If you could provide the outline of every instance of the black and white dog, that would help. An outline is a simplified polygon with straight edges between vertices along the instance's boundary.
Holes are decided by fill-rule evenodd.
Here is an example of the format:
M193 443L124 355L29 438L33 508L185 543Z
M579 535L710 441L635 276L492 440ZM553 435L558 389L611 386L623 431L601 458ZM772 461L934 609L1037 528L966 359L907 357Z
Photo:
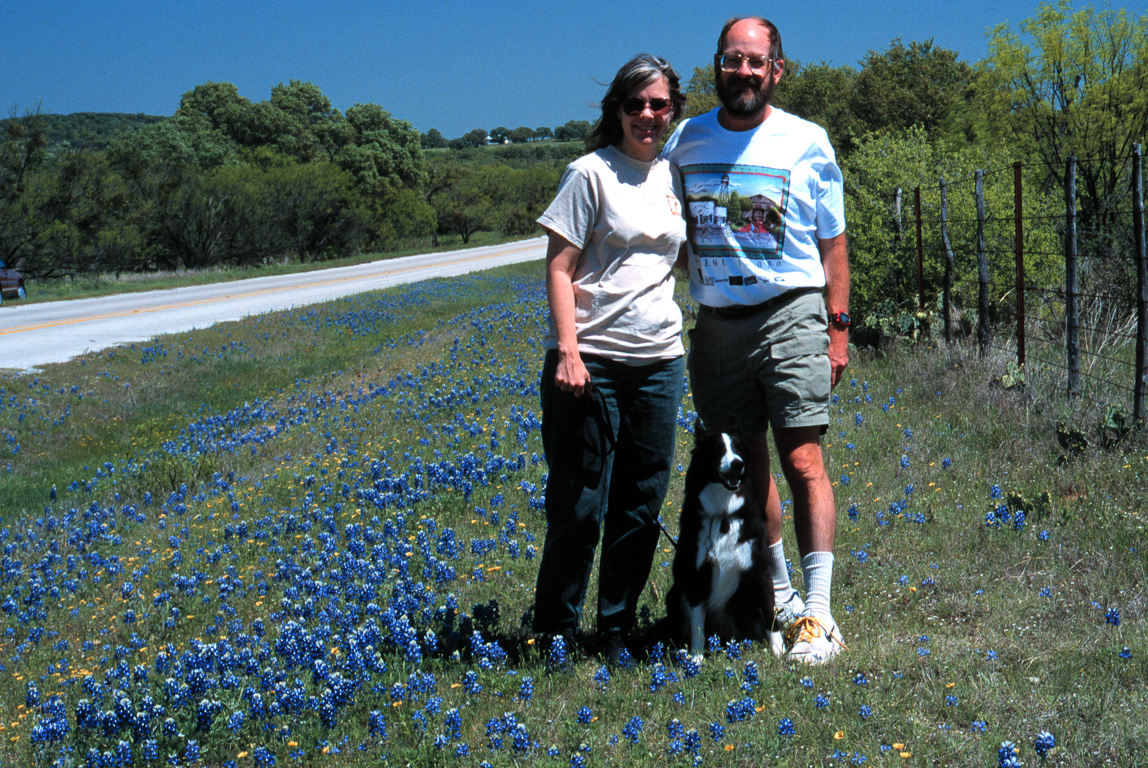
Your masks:
M667 627L671 641L684 646L695 656L703 654L705 638L715 634L725 640L762 639L768 637L774 622L774 591L766 563L767 547L763 504L748 473L748 457L737 433L702 433L700 421L695 427L695 443L685 481L685 493L673 566L673 584L667 596Z

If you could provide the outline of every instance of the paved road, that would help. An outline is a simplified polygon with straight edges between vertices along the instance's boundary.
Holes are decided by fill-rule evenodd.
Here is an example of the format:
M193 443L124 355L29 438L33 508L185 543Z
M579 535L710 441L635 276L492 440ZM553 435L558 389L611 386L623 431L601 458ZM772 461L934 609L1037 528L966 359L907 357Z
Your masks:
M452 276L517 262L545 258L546 238L537 238L508 244L382 260L365 264L290 275L262 277L209 285L117 295L107 297L23 305L15 301L0 304L0 370L31 370L46 364L63 362L82 354L126 343L145 341L159 335L176 333L258 314L327 301L336 298L435 277Z

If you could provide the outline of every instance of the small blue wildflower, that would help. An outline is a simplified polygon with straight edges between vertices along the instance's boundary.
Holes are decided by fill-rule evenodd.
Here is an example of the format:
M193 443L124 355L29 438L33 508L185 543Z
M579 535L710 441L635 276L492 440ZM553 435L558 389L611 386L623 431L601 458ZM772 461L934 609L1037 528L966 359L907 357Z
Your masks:
M1018 750L1015 744L1010 741L1003 741L998 751L998 764L999 768L1017 768L1020 764L1018 758Z
M983 720L975 720L970 723L970 732L985 732L987 729L987 722Z
M869 718L872 714L871 708L867 705L861 705L859 712L859 716L862 720Z
M1109 608L1106 613L1106 618L1105 616L1106 623L1110 624L1114 626L1119 626L1121 619L1121 615L1119 610L1114 608Z
M1055 739L1053 735L1046 730L1042 730L1037 735L1034 742L1034 749L1040 757L1045 757L1049 751L1055 747Z
M780 720L778 726L778 733L782 736L793 736L796 732L795 726L793 722L790 718L787 717Z
M1132 658L1132 653L1129 647L1126 646L1122 648L1119 654L1119 658L1127 660Z

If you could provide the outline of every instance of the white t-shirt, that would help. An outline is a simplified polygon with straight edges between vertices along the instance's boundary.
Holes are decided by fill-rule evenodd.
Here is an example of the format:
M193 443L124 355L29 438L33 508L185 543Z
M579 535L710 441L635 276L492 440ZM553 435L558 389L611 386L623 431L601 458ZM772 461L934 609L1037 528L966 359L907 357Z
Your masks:
M673 297L675 281L671 271L685 236L676 176L665 159L645 162L629 157L612 145L580 158L567 167L554 200L537 222L544 228L557 233L582 250L573 278L576 309L575 320L579 351L633 364L678 357L685 353L681 341L682 315ZM543 346L549 350L558 347L553 316Z
M702 304L715 307L758 304L793 289L826 285L817 240L834 238L845 231L842 177L826 133L820 126L774 107L763 125L748 131L730 131L721 126L715 110L683 122L667 142L661 156L670 160L681 177L689 229L691 295Z

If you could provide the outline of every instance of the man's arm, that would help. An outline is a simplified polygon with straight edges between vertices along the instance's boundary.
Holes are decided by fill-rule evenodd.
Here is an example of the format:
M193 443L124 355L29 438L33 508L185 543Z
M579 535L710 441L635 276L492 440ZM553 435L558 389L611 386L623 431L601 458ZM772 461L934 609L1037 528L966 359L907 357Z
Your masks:
M838 312L848 313L850 292L850 273L845 233L835 237L817 240L826 281L826 302L828 314L831 316ZM830 339L829 354L832 370L832 387L837 386L849 361L848 350L848 330L830 321L828 330Z

